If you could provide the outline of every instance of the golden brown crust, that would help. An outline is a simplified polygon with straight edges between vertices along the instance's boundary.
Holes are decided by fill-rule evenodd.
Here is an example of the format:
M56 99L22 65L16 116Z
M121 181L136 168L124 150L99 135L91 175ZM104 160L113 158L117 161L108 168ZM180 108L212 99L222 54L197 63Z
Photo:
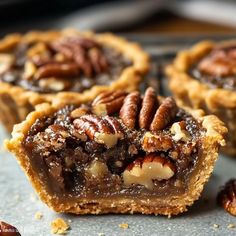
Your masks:
M55 195L50 195L36 173L31 166L30 161L24 150L22 143L28 131L37 118L51 114L57 109L47 104L42 104L36 107L36 110L28 115L25 121L20 124L15 126L12 134L13 138L5 143L8 150L15 154L18 161L35 188L42 200L57 212L70 212L78 214L91 214L114 213L136 213L149 214L176 215L187 210L188 206L192 205L194 201L198 199L206 182L207 182L213 170L214 164L217 158L219 146L224 145L224 139L223 137L227 131L223 123L216 117L212 115L208 116L203 116L203 112L199 110L193 110L186 108L195 118L201 122L206 131L206 132L202 137L202 150L200 154L198 162L189 183L189 188L184 195L161 198L154 198L150 200L144 199L123 198L107 199L82 199L75 202L61 203Z
M188 50L183 51L179 52L176 58L173 63L166 68L166 73L168 76L168 81L169 87L176 99L179 105L186 105L195 108L199 109L204 109L206 113L215 115L225 122L226 125L229 129L228 137L226 137L227 145L224 151L231 155L236 155L236 141L235 137L236 127L235 123L236 115L236 92L229 90L220 88L212 89L207 85L192 77L188 72L191 66L195 63L201 58L209 53L212 49L216 47L220 47L226 45L230 45L234 42L235 46L235 41L231 40L216 44L216 43L209 41L204 41L197 44Z
M60 92L56 94L42 94L34 92L30 92L18 86L14 86L0 81L0 101L2 96L6 96L7 93L11 102L11 108L5 116L0 115L0 118L9 131L11 131L14 124L23 120L30 111L32 111L34 106L43 102L48 102L53 104L62 105L71 103L76 104L82 100L87 101L93 99L96 95L102 91L121 89L129 92L130 91L137 89L144 75L149 69L149 56L142 50L138 44L129 42L122 38L109 33L99 34L95 34L91 32L83 32L73 29L65 29L61 31L52 31L40 32L38 31L30 32L24 35L16 34L7 36L0 41L0 52L6 51L20 42L33 42L38 40L45 41L50 41L63 36L84 35L95 39L102 44L108 45L113 48L119 51L134 63L130 66L125 68L118 79L112 82L110 86L95 86L81 93L71 92ZM7 106L3 105L0 109L1 113L7 109ZM20 114L15 119L13 118L16 114Z

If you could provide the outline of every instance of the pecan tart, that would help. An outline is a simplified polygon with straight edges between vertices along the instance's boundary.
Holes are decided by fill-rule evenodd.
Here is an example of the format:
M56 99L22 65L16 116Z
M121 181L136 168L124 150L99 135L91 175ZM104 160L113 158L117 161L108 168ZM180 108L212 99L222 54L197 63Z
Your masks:
M219 117L226 125L229 131L226 138L226 147L222 150L227 154L232 155L236 155L236 105L236 41L229 41L218 43L205 41L199 43L188 50L180 52L177 56L172 65L169 65L166 70L168 77L169 86L177 101L181 104L190 106L190 107L203 109L208 114L213 114Z
M66 30L55 32L50 31L42 32L31 32L24 35L15 34L7 36L0 41L0 118L8 130L11 131L14 124L23 120L29 112L33 110L35 105L44 102L67 104L94 98L99 92L111 89L123 89L127 91L136 90L144 75L147 71L149 66L149 60L147 55L137 44L128 42L124 39L108 33L102 34L94 34L90 32L81 32L71 29L64 29Z
M157 96L152 88L148 88L143 96L137 91L126 94L124 91L104 92L98 95L92 102L76 106L70 105L58 109L45 103L36 107L36 111L29 114L26 120L14 127L12 140L6 142L7 148L14 154L43 201L56 211L61 212L70 212L78 214L123 213L133 213L175 215L185 211L199 197L204 185L210 176L217 158L219 146L224 145L223 135L228 131L215 115L203 116L202 111L179 108L172 97L162 98Z

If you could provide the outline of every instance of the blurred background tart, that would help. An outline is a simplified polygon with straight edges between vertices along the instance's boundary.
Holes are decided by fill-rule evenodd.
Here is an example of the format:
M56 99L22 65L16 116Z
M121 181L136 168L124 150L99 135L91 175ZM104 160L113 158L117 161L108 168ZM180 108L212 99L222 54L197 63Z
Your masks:
M7 129L11 131L13 125L24 119L29 112L33 110L35 105L42 102L59 103L76 103L77 99L90 99L97 95L98 92L111 89L123 89L127 91L131 91L137 88L143 76L149 69L148 55L135 43L130 43L124 39L108 33L100 34L94 34L90 32L82 32L72 29L66 29L61 31L31 32L24 35L18 34L14 34L8 35L0 41L0 118Z
M227 146L223 149L227 154L234 155L236 154L236 138L235 134L236 130L236 52L236 41L232 40L216 43L208 41L201 42L194 46L188 50L182 51L178 54L172 65L168 66L166 71L167 71L169 87L180 104L181 103L196 108L202 108L208 113L212 113L218 116L223 121L224 121L229 130L226 140L227 140Z

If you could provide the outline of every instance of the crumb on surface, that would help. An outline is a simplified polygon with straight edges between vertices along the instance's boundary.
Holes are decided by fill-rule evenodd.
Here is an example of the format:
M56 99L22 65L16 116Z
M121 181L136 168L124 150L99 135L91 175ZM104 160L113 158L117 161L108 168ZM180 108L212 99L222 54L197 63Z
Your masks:
M217 224L213 224L214 229L215 228L219 228L219 225Z
M232 229L230 228L235 228L236 227L235 224L231 224L233 223L229 224L228 224L227 228Z
M38 200L37 196L33 193L30 194L30 199L32 202L36 202Z
M36 212L34 218L38 220L42 219L43 216L41 212L37 211L39 212Z
M51 222L51 233L54 234L66 234L68 229L71 227L61 218L57 218Z
M128 229L129 227L130 226L126 223L123 223L119 224L119 227L123 229Z
M105 234L103 233L98 233L98 236L105 236Z

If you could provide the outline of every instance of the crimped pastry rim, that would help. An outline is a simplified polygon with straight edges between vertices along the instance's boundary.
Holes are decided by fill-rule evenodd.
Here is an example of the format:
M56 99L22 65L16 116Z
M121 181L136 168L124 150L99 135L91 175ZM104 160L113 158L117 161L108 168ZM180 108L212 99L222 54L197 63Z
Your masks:
M231 44L236 43L236 40L228 40L222 41L218 43L211 41L202 41L196 44L187 50L180 51L172 64L168 65L166 68L166 73L168 77L168 81L170 88L174 93L177 97L188 97L191 101L191 105L195 108L201 107L200 104L205 104L210 111L214 111L218 109L225 108L233 109L236 108L236 91L233 91L221 88L211 88L207 85L192 77L188 72L189 68L201 58L209 53L213 48L217 47L226 46Z
M46 103L44 103L37 106L35 111L31 112L23 122L17 125L15 125L12 134L12 139L5 142L7 149L16 155L17 160L42 200L51 208L58 212L67 212L79 214L90 214L115 213L134 213L151 214L176 215L187 210L187 206L192 205L194 201L199 198L205 183L207 182L213 170L214 164L218 155L218 146L225 146L224 136L227 131L222 121L219 120L216 116L212 115L204 116L203 110L193 110L189 108L184 109L190 113L193 117L202 122L203 127L206 129L206 134L203 139L203 149L198 166L195 170L199 175L194 175L189 184L190 187L184 196L176 196L169 200L157 199L153 202L152 206L148 207L148 203L141 199L138 205L133 199L127 198L117 201L117 204L108 199L98 199L90 200L82 199L73 204L60 203L56 195L49 195L46 189L41 182L36 173L33 169L27 156L24 151L22 143L30 128L37 118L51 114L59 108ZM158 206L158 204L163 204L165 201L165 206Z
M109 33L96 34L89 31L80 31L76 29L68 28L59 31L32 31L23 35L19 34L14 34L8 35L0 41L0 51L2 51L12 47L20 42L32 42L39 39L43 41L46 41L58 38L62 36L79 35L85 35L83 36L94 38L102 44L106 44L114 48L131 59L133 63L132 65L124 69L119 77L109 85L96 85L80 93L76 92L64 91L62 92L45 94L27 90L21 87L5 82L0 82L0 93L6 93L17 100L20 104L22 100L28 100L32 106L45 102L48 102L54 104L59 104L63 105L69 103L78 103L82 100L87 101L92 99L99 93L103 91L119 89L123 89L127 91L131 91L136 89L144 77L143 76L149 69L149 55L136 43L130 42L123 38Z

